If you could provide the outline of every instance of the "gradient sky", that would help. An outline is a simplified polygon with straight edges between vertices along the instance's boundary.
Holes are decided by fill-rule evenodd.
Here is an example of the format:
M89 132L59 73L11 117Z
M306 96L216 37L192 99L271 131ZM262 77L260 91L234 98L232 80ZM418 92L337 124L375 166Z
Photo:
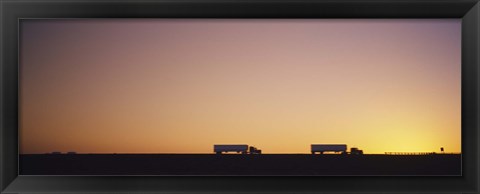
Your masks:
M340 143L358 147L366 153L403 152L439 152L442 146L446 152L461 152L461 110L460 89L461 19L370 20L350 19L273 20L165 19L93 19L21 20L20 61L20 153L42 153L54 151L75 151L83 153L213 153L213 144L248 144L256 146L266 153L309 153L311 143Z

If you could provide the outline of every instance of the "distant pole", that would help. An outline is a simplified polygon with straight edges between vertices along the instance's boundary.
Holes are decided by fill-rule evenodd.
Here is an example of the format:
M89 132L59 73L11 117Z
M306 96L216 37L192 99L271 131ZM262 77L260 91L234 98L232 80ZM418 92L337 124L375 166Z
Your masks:
M440 149L443 154L444 152L444 148L442 146Z

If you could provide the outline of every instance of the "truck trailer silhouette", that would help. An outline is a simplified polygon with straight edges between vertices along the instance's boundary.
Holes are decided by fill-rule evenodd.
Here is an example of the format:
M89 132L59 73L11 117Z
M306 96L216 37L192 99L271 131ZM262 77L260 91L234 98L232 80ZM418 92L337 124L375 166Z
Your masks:
M255 147L244 144L230 144L226 145L214 145L214 151L216 154L220 154L224 153L233 152L244 154L261 154L261 150Z
M363 150L359 150L358 148L354 147L351 148L349 153L348 151L347 153L347 145L345 144L311 144L311 153L313 154L318 153L323 154L326 152L331 152L335 153L348 154L359 155L363 154Z

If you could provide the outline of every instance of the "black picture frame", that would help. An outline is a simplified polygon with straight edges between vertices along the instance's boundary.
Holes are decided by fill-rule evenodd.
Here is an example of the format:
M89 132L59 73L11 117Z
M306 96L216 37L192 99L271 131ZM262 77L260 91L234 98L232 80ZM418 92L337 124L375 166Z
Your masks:
M84 193L126 192L191 193L355 193L383 193L387 192L402 193L479 193L479 115L480 17L480 4L478 0L240 0L88 0L0 0L1 40L1 90L0 174L0 193ZM38 176L18 176L18 21L22 18L462 18L462 24L462 95L462 176L395 176L385 177L379 176L351 177L347 176L329 177L296 177L212 176Z

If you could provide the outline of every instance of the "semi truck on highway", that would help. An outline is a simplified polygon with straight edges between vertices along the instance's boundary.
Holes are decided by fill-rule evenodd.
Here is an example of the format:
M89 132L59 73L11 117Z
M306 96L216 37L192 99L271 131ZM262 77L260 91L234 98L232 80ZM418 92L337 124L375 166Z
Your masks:
M350 150L350 152L347 152L347 145L345 144L311 144L311 153L313 154L318 153L323 154L327 152L330 152L344 154L350 154L359 155L363 154L363 150L359 150L358 148L352 147Z
M261 150L255 147L244 144L240 144L232 145L234 144L230 144L228 145L214 145L214 151L216 154L220 154L224 153L233 152L244 154L261 154Z

